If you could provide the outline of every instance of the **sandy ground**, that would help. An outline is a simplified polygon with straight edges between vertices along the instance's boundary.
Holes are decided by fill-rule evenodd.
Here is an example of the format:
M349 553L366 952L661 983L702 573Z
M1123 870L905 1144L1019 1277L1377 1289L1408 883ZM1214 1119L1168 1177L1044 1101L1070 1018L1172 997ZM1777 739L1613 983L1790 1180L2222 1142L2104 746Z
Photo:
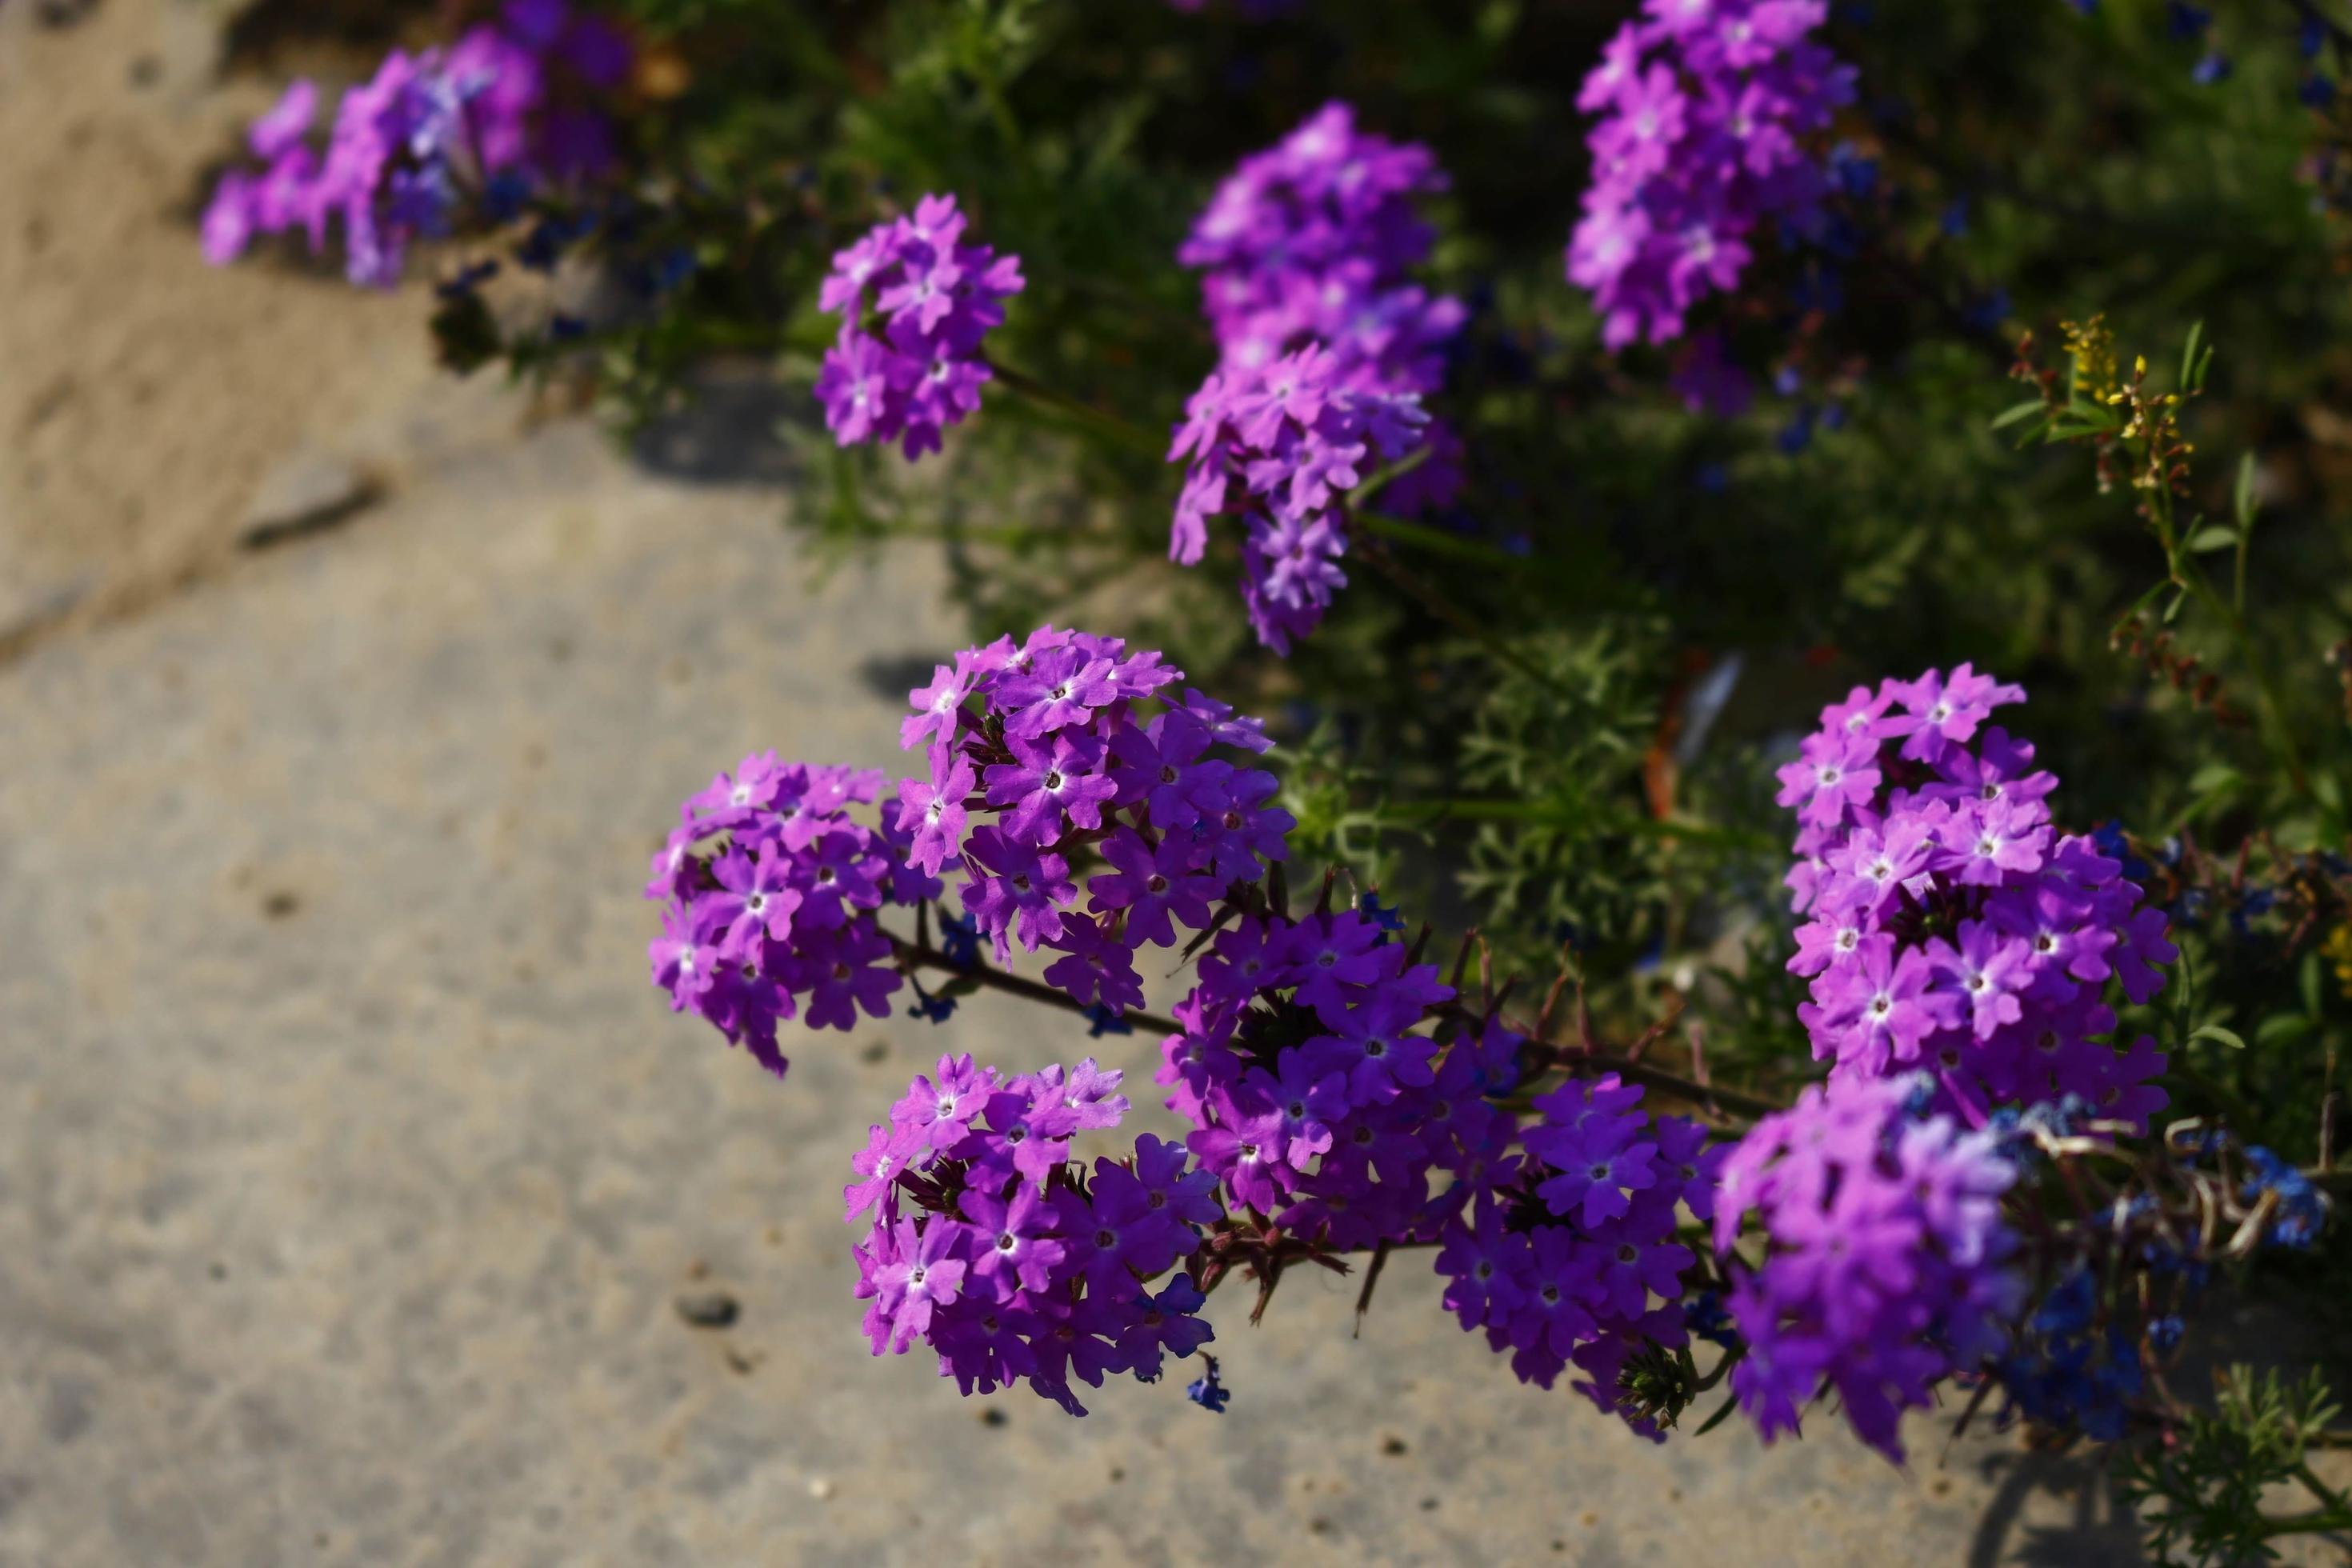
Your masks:
M2089 1462L1913 1424L1914 1466L1897 1472L1831 1430L1768 1451L1738 1429L1657 1449L1599 1420L1572 1396L1525 1389L1438 1310L1430 1277L1400 1265L1359 1341L1349 1336L1350 1284L1294 1279L1256 1331L1234 1300L1213 1310L1235 1402L1218 1418L1163 1385L1107 1388L1080 1423L1024 1394L961 1402L920 1362L866 1356L836 1194L863 1130L939 1048L971 1049L1014 1069L1092 1050L1080 1032L983 999L941 1032L905 1019L800 1043L779 1087L645 984L644 859L684 794L748 749L887 766L906 666L956 644L937 562L908 552L818 581L781 525L789 492L653 473L581 423L529 428L513 397L432 374L419 302L264 268L206 270L184 213L195 176L268 88L215 79L216 11L181 0L110 0L77 30L37 33L18 3L0 21L0 1564L1391 1562L2131 1564L2137 1535ZM257 553L235 547L267 488L328 464L365 467L384 496L338 530ZM731 1328L688 1327L677 1300L719 1290L740 1309Z
M427 396L436 378L415 296L359 296L328 267L308 275L268 265L212 269L195 257L194 223L212 168L237 151L242 124L272 100L268 83L219 80L221 6L198 0L106 0L71 28L41 28L28 2L0 5L0 641L70 610L89 616L128 609L222 566L272 468L322 442L358 446L354 458L387 456L375 426Z

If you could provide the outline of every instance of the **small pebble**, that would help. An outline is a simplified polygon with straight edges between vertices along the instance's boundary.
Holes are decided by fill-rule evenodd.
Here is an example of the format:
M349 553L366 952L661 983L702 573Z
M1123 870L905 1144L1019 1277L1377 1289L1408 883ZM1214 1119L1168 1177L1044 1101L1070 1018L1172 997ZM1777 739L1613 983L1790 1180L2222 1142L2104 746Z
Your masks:
M822 1501L830 1500L835 1494L835 1485L829 1479L818 1478L809 1481L809 1493L813 1499Z
M734 1298L722 1291L684 1293L676 1299L675 1307L679 1316L690 1326L707 1329L724 1329L732 1326L740 1317L740 1305Z

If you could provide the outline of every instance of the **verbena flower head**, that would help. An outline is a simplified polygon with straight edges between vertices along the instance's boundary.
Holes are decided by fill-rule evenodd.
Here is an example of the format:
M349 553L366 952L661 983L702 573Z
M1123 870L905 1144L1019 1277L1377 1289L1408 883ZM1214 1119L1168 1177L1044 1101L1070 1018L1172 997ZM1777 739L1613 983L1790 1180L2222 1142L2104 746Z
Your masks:
M1571 1365L1583 1374L1574 1387L1645 1436L1663 1441L1663 1429L1624 1386L1629 1363L1657 1350L1678 1351L1687 1345L1684 1278L1697 1258L1675 1237L1684 1209L1703 1222L1713 1215L1716 1174L1730 1146L1708 1143L1704 1127L1681 1118L1653 1118L1639 1106L1643 1091L1612 1075L1569 1082L1533 1101L1540 1119L1521 1132L1524 1156L1499 1166L1500 1184L1447 1223L1436 1269L1450 1281L1444 1302L1468 1330L1484 1329L1494 1350L1511 1352L1514 1374L1546 1387Z
M916 713L902 724L902 744L924 753L929 777L901 785L897 822L919 872L961 873L961 905L1003 962L1016 947L1055 953L1044 979L1108 1019L1143 1004L1134 954L1142 948L1177 946L1184 931L1206 929L1233 884L1254 882L1286 854L1292 816L1272 803L1276 779L1250 763L1269 746L1259 724L1190 689L1170 696L1183 677L1155 652L1129 653L1122 640L1045 627L1016 647L1009 638L962 652L909 696Z
M601 172L613 159L610 122L575 100L616 88L631 68L631 47L623 34L554 0L511 0L498 24L476 26L446 49L390 53L371 80L343 94L322 149L310 139L319 98L312 83L299 80L248 134L250 148L263 168L233 170L223 178L203 219L206 259L224 265L241 255L256 237L301 230L315 252L341 225L349 278L355 283L386 288L399 281L414 244L447 237L467 212L489 205L490 184L530 186L573 181Z
M1171 461L1186 460L1188 472L1171 533L1171 559L1197 564L1206 549L1209 519L1224 513L1238 516L1244 531L1242 593L1258 640L1280 654L1316 627L1346 577L1339 565L1348 543L1343 498L1381 463L1402 458L1418 443L1427 421L1416 395L1367 390L1349 385L1339 362L1320 346L1311 345L1257 370L1232 369L1213 374L1192 400L1171 450Z
M1950 1117L1923 1113L1928 1097L1916 1080L1849 1079L1807 1089L1796 1107L1761 1120L1724 1163L1713 1216L1717 1246L1737 1275L1727 1304L1748 1352L1732 1373L1734 1393L1767 1438L1798 1428L1800 1412L1826 1386L1835 1391L1845 1416L1864 1440L1899 1464L1903 1456L1898 1429L1904 1409L1932 1404L1932 1386L1952 1374L1973 1373L2004 1346L2004 1325L2018 1310L2023 1286L2009 1262L2018 1242L2000 1217L2000 1200L2017 1174L1997 1132L1963 1131ZM1763 1236L1762 1261L1752 1266L1734 1251L1744 1221L1753 1215Z
M981 352L987 333L1005 319L1003 302L1024 288L1019 258L963 241L968 221L952 195L928 195L907 216L885 222L836 257L820 294L820 307L844 321L839 341L827 353L815 390L840 445L897 440L909 460L940 448L942 431L978 409L982 386L993 377Z
M655 983L781 1074L775 1025L799 1016L814 1027L852 1028L860 1013L882 1017L917 957L875 921L883 906L940 903L954 880L964 915L940 914L940 958L951 968L979 963L982 941L1005 963L1014 948L1050 955L1043 978L1095 1014L1098 1031L1116 1030L1145 997L1134 954L1209 927L1228 893L1286 857L1292 816L1273 803L1277 781L1253 763L1270 746L1260 724L1188 688L1157 652L1129 652L1121 640L1050 627L961 652L911 697L901 742L924 758L928 776L904 779L887 801L882 773L786 763L761 752L691 797L656 861L647 896L665 904L664 932L651 949ZM953 998L919 994L915 1013L939 1022L953 1013ZM872 825L851 813L880 802Z
M877 926L873 913L885 903L910 903L939 895L939 882L907 865L907 844L891 827L855 821L850 808L873 805L886 782L880 772L783 763L769 752L750 757L685 803L679 822L656 858L646 896L664 904L664 931L649 950L655 984L669 994L674 1010L694 1009L780 1077L788 1066L777 1045L777 1023L798 1016L812 1027L853 1028L860 1014L884 1017L902 981L890 939Z
M1418 409L1417 398L1442 386L1447 349L1467 319L1460 300L1432 294L1411 276L1428 258L1435 236L1414 205L1447 185L1429 149L1359 131L1352 108L1335 101L1311 116L1274 148L1245 159L1220 187L1178 253L1183 264L1203 269L1203 308L1217 335L1222 363L1191 403L1174 457L1193 456L1171 538L1171 558L1190 565L1202 558L1207 517L1228 505L1244 516L1244 595L1260 640L1280 652L1314 627L1345 577L1337 564L1346 547L1345 522L1325 502L1276 495L1303 479L1318 499L1328 490L1326 468L1336 459L1357 478L1370 426L1381 426L1366 449L1381 463L1427 447L1427 454L1383 494L1383 504L1401 512L1421 511L1449 502L1460 486L1460 439ZM1268 400L1291 414L1288 430L1273 419L1242 420L1221 448L1215 426L1230 408Z
M1571 1365L1585 1374L1577 1388L1654 1436L1657 1428L1624 1397L1620 1374L1633 1355L1682 1343L1681 1276L1696 1258L1673 1238L1679 1205L1707 1215L1714 1172L1725 1151L1706 1148L1703 1129L1672 1118L1653 1122L1616 1078L1569 1084L1535 1102L1544 1120L1525 1132L1502 1101L1519 1083L1524 1040L1491 1015L1481 1018L1457 1005L1453 990L1372 917L1327 905L1296 920L1270 912L1245 916L1217 935L1199 963L1199 983L1174 1012L1182 1031L1165 1039L1158 1080L1171 1090L1166 1104L1195 1125L1187 1146L1223 1186L1227 1203L1318 1256L1407 1242L1436 1242L1447 1307L1511 1359L1516 1375L1548 1387Z
M1235 1203L1273 1217L1287 1233L1339 1251L1427 1233L1470 1194L1450 1192L1454 1175L1485 1185L1508 1142L1512 1124L1486 1098L1505 1091L1516 1036L1484 1040L1456 1026L1449 1041L1427 1030L1454 992L1374 921L1353 910L1323 909L1295 921L1270 914L1245 915L1219 933L1199 963L1199 981L1174 1013L1184 1032L1166 1038L1159 1080L1171 1089L1168 1105L1196 1126L1188 1146L1223 1184ZM1432 1205L1431 1176L1444 1174L1449 1192Z
M1818 1058L1833 1060L1833 1079L1931 1072L1948 1103L1979 1120L1996 1104L2034 1105L2078 1094L2103 1117L2141 1128L2168 1098L2153 1082L2167 1060L2147 1037L2121 1051L2107 1041L2117 1021L2105 998L2111 979L2133 1005L2147 1002L2164 984L2160 967L2176 960L2164 917L2091 837L2060 834L2049 818L2055 776L2033 766L2033 747L1985 722L1994 709L2025 695L1968 667L1860 689L1828 709L1797 760L1781 768L1780 802L1799 814L1792 908L1806 917L1790 969L1811 977L1811 1001L1800 1010Z
M1431 296L1409 277L1430 255L1435 233L1416 211L1415 200L1444 190L1447 182L1429 149L1359 131L1351 107L1334 101L1311 116L1273 149L1245 158L1220 187L1177 254L1184 265L1203 269L1203 301L1228 371L1258 371L1312 342L1325 345L1346 385L1393 392L1433 392L1443 382L1444 345L1460 331L1467 314L1458 300Z
M1200 1246L1200 1228L1222 1218L1212 1176L1190 1167L1181 1149L1144 1134L1125 1160L1097 1159L1091 1173L1070 1157L1070 1139L1081 1130L1116 1127L1129 1102L1116 1092L1120 1075L1087 1062L1007 1079L965 1057L941 1057L935 1077L918 1077L852 1163L856 1179L845 1191L847 1222L869 1226L858 1247L857 1298L868 1300L865 1326L876 1355L927 1344L966 1395L1023 1383L1074 1415L1087 1414L1070 1386L1073 1378L1098 1387L1108 1373L1157 1382L1166 1357L1185 1357L1214 1336L1198 1314L1205 1297L1189 1275L1170 1270Z
M1853 95L1853 73L1809 37L1828 16L1827 0L1649 0L1644 15L1622 27L1584 84L1579 106L1601 117L1589 137L1594 172L1566 258L1569 279L1591 292L1602 320L1603 342L1613 350L1643 338L1661 343L1681 335L1689 309L1707 295L1735 289L1751 257L1757 232L1769 222L1801 234L1818 227L1827 183L1820 161L1806 144Z

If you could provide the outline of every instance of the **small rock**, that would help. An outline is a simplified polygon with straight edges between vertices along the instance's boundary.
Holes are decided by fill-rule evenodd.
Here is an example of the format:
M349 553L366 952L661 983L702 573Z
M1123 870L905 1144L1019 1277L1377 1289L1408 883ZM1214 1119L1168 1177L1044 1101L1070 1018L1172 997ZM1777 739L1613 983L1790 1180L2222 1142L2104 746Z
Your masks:
M835 1493L835 1482L824 1478L812 1479L808 1485L809 1493L812 1498L820 1501L829 1500Z
M740 1304L732 1296L721 1291L684 1293L676 1299L675 1307L680 1318L690 1326L707 1329L725 1329L732 1326L740 1318Z

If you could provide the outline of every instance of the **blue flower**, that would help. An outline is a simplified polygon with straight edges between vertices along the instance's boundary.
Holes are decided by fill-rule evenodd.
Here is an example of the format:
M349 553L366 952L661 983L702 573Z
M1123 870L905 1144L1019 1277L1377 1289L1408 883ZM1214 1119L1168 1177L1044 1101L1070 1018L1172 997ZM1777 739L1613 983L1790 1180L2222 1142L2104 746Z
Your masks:
M958 1005L957 998L927 994L918 981L913 985L916 1001L908 1010L908 1016L923 1018L934 1024L945 1023L954 1013Z
M2255 1145L2245 1150L2248 1162L2254 1169L2242 1191L2242 1201L2255 1204L2266 1192L2277 1194L2275 1215L2263 1238L2272 1245L2307 1249L2313 1243L2326 1219L2327 1199L2302 1173L2266 1148Z
M1220 1383L1217 1358L1204 1355L1205 1374L1186 1386L1187 1397L1211 1413L1223 1414L1230 1398L1230 1392Z
M971 968L978 963L980 957L980 940L976 917L969 913L950 918L942 912L940 921L940 944L943 956L957 968Z

